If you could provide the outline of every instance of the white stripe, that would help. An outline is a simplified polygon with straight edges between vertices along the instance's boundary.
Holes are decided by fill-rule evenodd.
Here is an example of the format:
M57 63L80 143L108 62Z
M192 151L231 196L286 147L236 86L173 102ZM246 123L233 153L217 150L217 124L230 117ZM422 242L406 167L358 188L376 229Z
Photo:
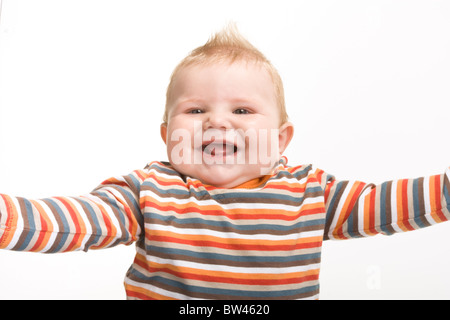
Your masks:
M86 243L93 232L92 227L88 218L86 215L86 213L83 209L78 201L72 198L64 198L64 199L73 204L77 211L81 217L86 228L86 232L83 236L83 239L79 249L84 251L86 244Z
M46 245L40 252L47 252L52 246L53 245L59 231L59 226L51 210L47 205L46 203L41 200L36 200L36 202L40 204L44 210L50 220L51 223L53 227L53 230L48 241Z
M155 169L151 169L150 171L149 169L149 175L153 172L156 177L160 178L164 178L170 180L181 180L178 176L170 175L163 172L160 172ZM146 179L156 181L154 177L149 177Z
M397 189L398 181L393 181L391 185L391 224L393 228L396 232L403 232L403 230L399 227L398 223L397 198Z
M204 235L217 237L225 239L234 239L257 240L265 240L276 241L291 240L302 239L312 237L321 237L323 234L323 230L318 230L308 231L286 235L258 234L252 234L248 235L231 232L223 232L206 229L177 228L173 226L165 225L152 224L146 223L145 226L146 230L151 234L152 230L156 230L160 231L169 232L186 235Z
M337 225L337 223L340 218L342 209L345 203L349 193L352 188L354 184L354 182L349 181L341 197L337 207L336 206L336 211L332 222L331 222L329 231L328 235L330 239L335 239L334 235L333 237L333 232L334 232Z
M318 300L319 298L319 294L315 294L317 295L314 295L310 297L295 299L298 300Z
M275 180L277 183L280 182L287 182L292 185L294 185L296 186L305 184L308 179L309 175L308 175L300 179L300 180L294 177L284 176ZM269 188L268 188L269 190L271 189Z
M367 196L372 190L371 188L366 188L361 195L358 201L358 232L365 237L366 237L370 236L366 233L365 232L365 228L364 224L365 220L365 209L364 211L366 195Z
M99 204L106 210L107 214L115 228L116 228L117 232L115 239L122 237L122 233L119 222L113 212L111 207L98 197L91 194L88 194L83 196L89 199L95 203ZM113 244L114 242L115 241L111 241L108 246ZM103 188L102 191L106 189L109 189L107 188ZM107 230L103 230L104 233Z
M437 222L432 218L431 213L430 194L430 177L424 177L423 182L424 180L423 189L423 194L425 211L425 215L424 215L428 222L432 225L436 224Z
M120 199L122 201L116 202L119 206L122 205L123 207L122 203L127 203L127 201L123 195L115 188L106 187L108 188L103 188L103 190L107 190L111 192L115 197L116 199ZM130 220L129 222L125 211L126 210L123 210L121 211L122 217L129 223L123 226L128 232L128 227L130 226L131 222ZM135 225L137 226L136 235L139 235L141 232L140 226L139 224ZM139 200L136 201L139 203Z

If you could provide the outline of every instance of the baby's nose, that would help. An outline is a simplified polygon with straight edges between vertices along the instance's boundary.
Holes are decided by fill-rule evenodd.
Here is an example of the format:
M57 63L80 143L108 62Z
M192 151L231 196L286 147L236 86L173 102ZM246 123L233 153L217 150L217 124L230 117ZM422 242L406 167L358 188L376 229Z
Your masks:
M210 128L217 129L230 129L231 125L229 120L226 115L221 112L209 112L206 120L204 124L205 129L212 129Z

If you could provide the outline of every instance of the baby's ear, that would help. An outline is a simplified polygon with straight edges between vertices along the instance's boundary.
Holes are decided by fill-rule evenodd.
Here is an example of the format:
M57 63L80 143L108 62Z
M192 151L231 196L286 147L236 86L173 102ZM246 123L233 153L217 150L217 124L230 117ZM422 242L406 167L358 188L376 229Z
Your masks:
M279 131L279 149L280 155L282 155L286 149L290 142L293 137L294 131L294 127L292 123L288 122L287 122L280 126Z
M161 137L165 144L167 144L167 125L166 123L162 123L160 127L160 131Z

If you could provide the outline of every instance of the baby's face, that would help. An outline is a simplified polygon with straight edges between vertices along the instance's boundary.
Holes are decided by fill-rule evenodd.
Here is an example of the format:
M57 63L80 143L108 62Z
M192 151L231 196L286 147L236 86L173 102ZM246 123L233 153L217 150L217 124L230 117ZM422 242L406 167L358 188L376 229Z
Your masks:
M172 98L168 106L168 123L161 126L161 136L166 144L169 160L174 168L181 173L198 179L204 183L218 187L231 188L270 172L273 166L278 160L292 137L293 129L289 122L280 126L280 113L277 103L273 82L266 69L252 62L236 62L232 64L223 63L190 66L182 69L175 79Z

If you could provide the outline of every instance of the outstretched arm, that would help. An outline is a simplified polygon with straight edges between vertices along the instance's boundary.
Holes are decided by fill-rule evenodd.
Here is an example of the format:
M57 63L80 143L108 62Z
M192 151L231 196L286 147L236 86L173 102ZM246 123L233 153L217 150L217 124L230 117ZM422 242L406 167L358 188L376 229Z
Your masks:
M145 171L136 171L129 175L110 179L105 181L91 193L77 197L56 197L34 200L0 194L0 249L49 253L105 248L114 246L118 244L130 244L138 238L142 229L142 219L139 201L140 186L145 177Z
M325 190L325 198L327 211L325 233L325 239L344 239L371 236L379 233L389 235L398 232L403 232L423 228L450 219L450 167L445 174L413 179L406 179L386 182L379 185L369 184L357 181L336 181L333 176L323 174L321 178L322 184Z

